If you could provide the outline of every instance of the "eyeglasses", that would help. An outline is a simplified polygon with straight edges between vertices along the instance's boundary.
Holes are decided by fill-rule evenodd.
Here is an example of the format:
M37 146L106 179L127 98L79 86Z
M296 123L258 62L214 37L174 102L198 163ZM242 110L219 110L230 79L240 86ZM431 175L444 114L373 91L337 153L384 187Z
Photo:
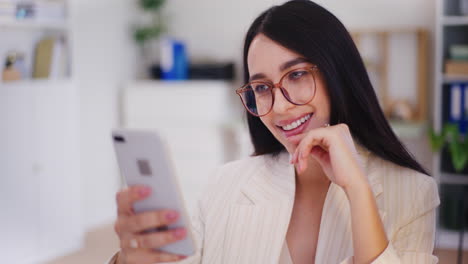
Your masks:
M307 104L313 100L316 91L316 87L314 73L318 69L317 66L311 66L292 70L283 75L277 84L273 84L272 82L260 81L252 81L237 89L236 92L240 97L243 104L247 111L253 115L259 117L267 115L272 110L274 102L274 88L279 88L286 99L291 103L298 106Z

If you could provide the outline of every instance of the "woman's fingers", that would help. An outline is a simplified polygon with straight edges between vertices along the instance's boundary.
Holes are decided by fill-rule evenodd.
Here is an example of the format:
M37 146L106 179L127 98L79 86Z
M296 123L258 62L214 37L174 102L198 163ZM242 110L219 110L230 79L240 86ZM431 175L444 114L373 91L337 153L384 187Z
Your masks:
M313 147L317 146L322 148L324 151L328 150L328 143L327 137L332 136L332 127L325 128L320 128L314 129L308 132L302 139L296 148L292 161L293 163L297 164L299 171L303 171L306 168L307 164L306 160L311 151Z
M172 262L181 260L186 258L185 256L181 256L151 249L145 248L128 248L126 249L122 249L119 258L122 258L123 263L130 264L150 264L162 262Z
M162 210L158 211L150 211L128 216L119 217L115 225L115 229L118 234L127 233L136 233L151 229L163 227L175 222L179 218L179 214L175 211L171 210Z
M323 149L322 148L318 146L314 146L309 153L318 158L317 159L320 163L323 160L329 159L328 152Z
M180 215L174 210L164 210L135 213L132 207L136 201L144 199L151 193L151 189L145 186L132 186L117 193L118 218L114 225L115 231L119 237L121 250L119 257L119 263L124 263L129 264L136 263L140 264L179 261L185 257L158 251L157 249L186 237L186 230L182 228L167 230L167 226L177 221ZM159 231L151 231L155 229Z
M309 147L309 151L315 145L323 145L323 142L317 141L319 139L328 131L330 131L328 127L326 128L317 128L310 131L306 134L303 134L292 158L291 159L291 163L297 163L302 156L306 157L309 153L303 152L304 148Z
M141 200L145 198L151 193L151 189L149 187L145 186L132 186L118 192L116 196L118 212L118 215L129 215L133 214L133 205L135 201Z
M153 232L144 234L132 235L128 233L120 237L120 247L123 249L142 248L151 249L153 250L167 245L173 243L186 237L186 228L176 228L176 229L164 231Z
M140 248L159 248L168 244L173 243L186 237L186 232L185 228L176 228L176 229L164 231L154 232L143 234L137 235L133 238L137 241L136 242Z

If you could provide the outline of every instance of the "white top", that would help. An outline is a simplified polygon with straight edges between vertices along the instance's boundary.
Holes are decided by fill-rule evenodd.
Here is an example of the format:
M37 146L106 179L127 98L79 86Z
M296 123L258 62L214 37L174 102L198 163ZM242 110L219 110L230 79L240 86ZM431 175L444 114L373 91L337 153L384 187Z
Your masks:
M293 264L292 258L291 258L288 246L287 245L286 240L283 245L278 264Z

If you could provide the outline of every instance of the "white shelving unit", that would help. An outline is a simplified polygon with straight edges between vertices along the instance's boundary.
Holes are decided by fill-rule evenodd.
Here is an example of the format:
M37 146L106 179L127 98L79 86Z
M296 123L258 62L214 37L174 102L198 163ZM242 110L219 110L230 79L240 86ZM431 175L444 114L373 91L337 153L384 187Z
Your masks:
M442 24L446 26L453 26L460 25L464 25L468 24L468 16L459 16L447 15L443 17Z
M444 69L444 62L449 57L448 53L449 46L453 44L463 44L468 45L468 16L460 14L459 5L461 0L437 0L436 15L436 24L435 67L435 83L433 99L433 127L439 132L446 120L443 115L444 111L444 96L450 84L454 82L464 82L468 81L468 76L460 75L455 76L445 74ZM440 154L433 154L433 174L439 185L468 185L468 175L464 175L449 173L442 171ZM455 230L447 230L439 223L436 244L437 248L453 249L457 249L459 241L459 232ZM468 232L464 233L464 249L468 251ZM442 197L445 194L441 193ZM441 214L442 210L438 213Z
M458 248L459 236L459 232L450 230L440 229L439 228L437 235L436 247L438 248L451 249L456 249ZM464 243L463 249L468 251L468 235L467 231L466 233L465 231L463 240L467 243Z
M443 84L447 84L455 82L468 82L468 76L466 75L448 75L444 74L442 77L442 80Z
M0 18L0 29L4 29L27 30L55 30L64 31L64 32L68 30L68 25L67 21L39 21L31 20L27 19L23 20L10 19Z
M6 55L10 52L19 52L23 54L25 58L23 63L25 68L22 72L22 80L29 80L34 83L37 80L32 79L35 51L36 44L44 37L59 37L65 39L65 49L60 48L60 52L64 52L66 56L70 56L69 42L70 38L70 21L68 17L60 18L55 18L44 17L36 18L32 17L28 18L18 19L14 17L7 17L4 15L0 17L0 37L2 40L0 44L0 71L4 71ZM0 85L6 85L7 83L2 80L0 75ZM63 8L67 8L67 0L60 0L65 3ZM71 67L68 67L68 71L72 72ZM71 77L71 72L67 77Z
M82 214L80 160L79 93L70 68L70 74L56 79L31 79L31 68L20 81L4 82L0 79L0 113L2 124L0 131L0 144L4 151L0 152L0 174L4 180L0 187L0 225L2 256L5 262L23 264L42 263L80 249L83 245L84 233ZM3 65L7 52L12 50L24 52L26 65L32 65L35 46L38 40L45 36L62 36L69 40L70 30L68 20L60 21L45 20L37 21L30 19L20 20L0 18L0 60ZM4 66L0 65L0 72Z
M462 175L450 173L446 173L442 172L438 175L440 175L439 182L442 184L450 184L463 185L467 185L468 183L468 178L466 175Z

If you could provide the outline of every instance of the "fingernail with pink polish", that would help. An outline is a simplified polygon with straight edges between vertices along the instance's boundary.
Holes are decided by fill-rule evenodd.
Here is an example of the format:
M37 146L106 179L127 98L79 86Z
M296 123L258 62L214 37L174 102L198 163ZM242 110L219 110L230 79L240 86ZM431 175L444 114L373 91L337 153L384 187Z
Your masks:
M143 187L139 189L138 192L141 197L147 196L151 191L152 190L148 187Z
M178 217L178 213L174 211L171 211L166 214L166 218L169 220L173 220L177 218Z
M176 238L180 238L184 237L186 233L185 229L178 229L174 231L174 235Z

